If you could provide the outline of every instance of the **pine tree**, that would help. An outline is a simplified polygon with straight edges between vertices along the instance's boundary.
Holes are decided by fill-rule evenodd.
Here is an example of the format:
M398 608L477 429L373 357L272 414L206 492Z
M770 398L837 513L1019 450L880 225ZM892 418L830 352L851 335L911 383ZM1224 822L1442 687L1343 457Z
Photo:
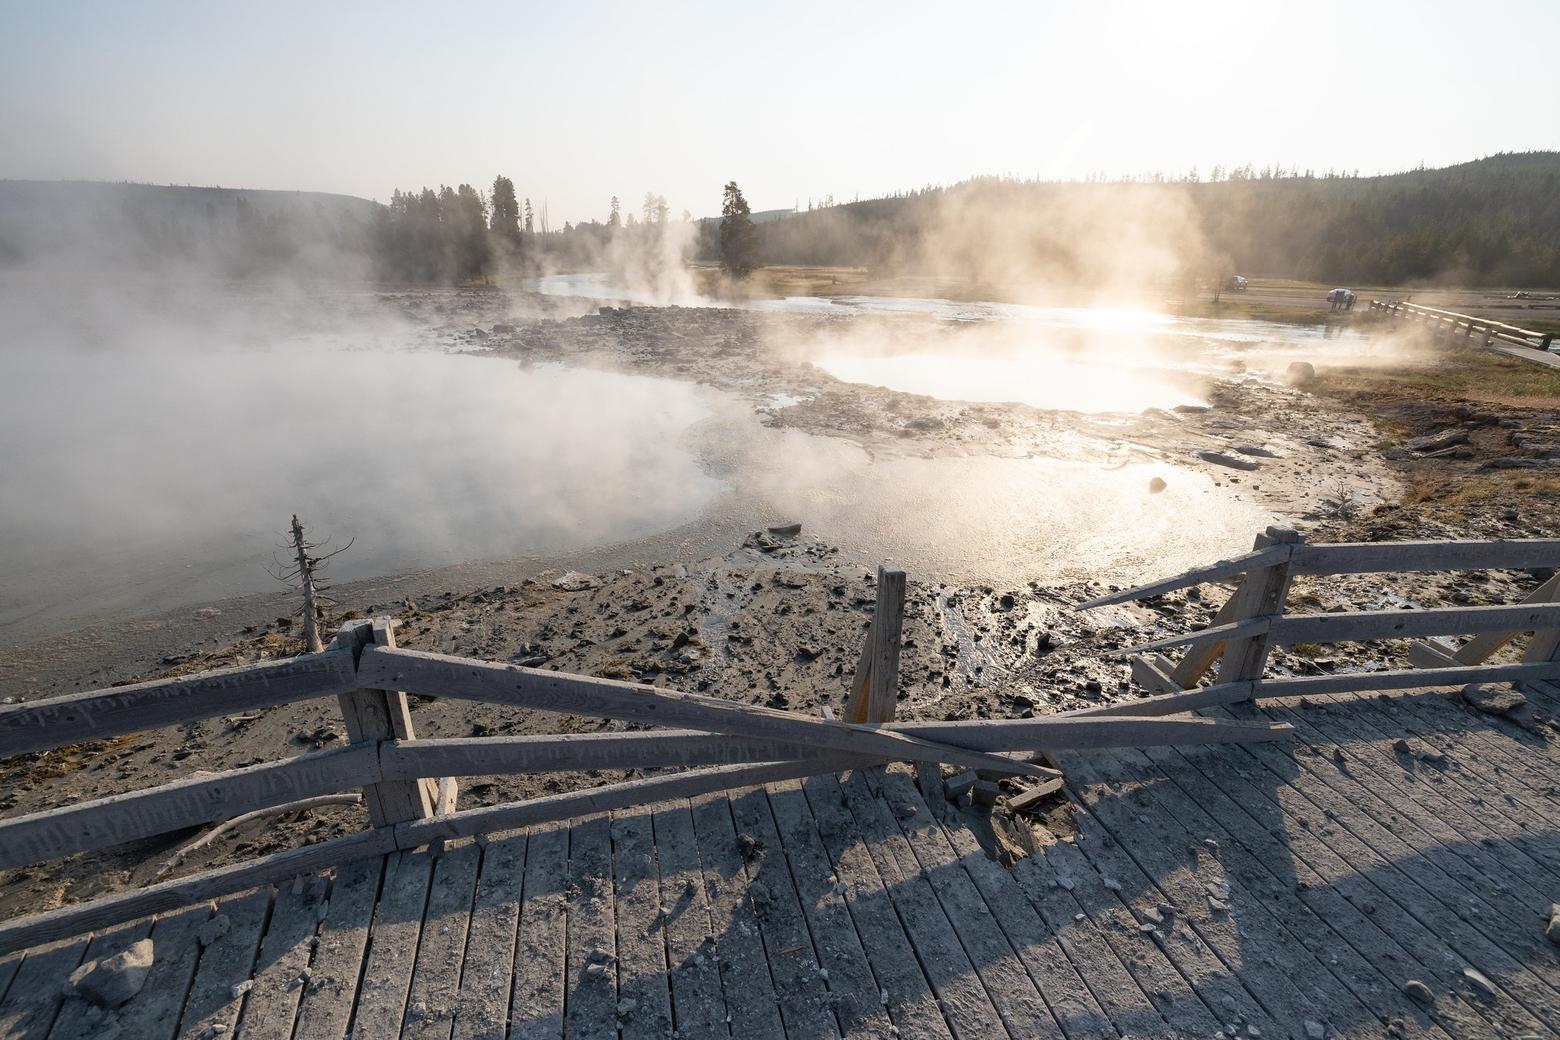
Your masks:
M524 217L524 232L530 235L533 231L533 211L531 201L527 196L524 201L524 207L523 211Z
M500 175L494 181L491 196L491 209L490 230L509 238L519 237L519 212L513 182L507 177Z
M615 194L610 201L610 213L608 221L608 227L615 228L621 226L620 202L618 197Z
M719 239L722 269L730 276L739 280L749 277L755 265L755 235L748 204L736 182L732 181L725 186L723 195L722 218L719 230Z

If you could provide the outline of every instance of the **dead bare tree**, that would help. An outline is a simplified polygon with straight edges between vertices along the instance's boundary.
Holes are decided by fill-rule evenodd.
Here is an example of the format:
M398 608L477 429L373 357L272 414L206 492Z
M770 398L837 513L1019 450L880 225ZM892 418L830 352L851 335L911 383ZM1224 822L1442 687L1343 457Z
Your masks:
M355 538L339 549L317 556L313 553L322 546L307 540L302 522L297 514L292 514L289 543L293 553L293 562L287 565L273 555L276 567L272 576L302 593L301 615L303 624L303 636L306 652L320 652L325 648L319 630L324 606L335 603L323 594L330 588L321 581L324 563L350 548Z

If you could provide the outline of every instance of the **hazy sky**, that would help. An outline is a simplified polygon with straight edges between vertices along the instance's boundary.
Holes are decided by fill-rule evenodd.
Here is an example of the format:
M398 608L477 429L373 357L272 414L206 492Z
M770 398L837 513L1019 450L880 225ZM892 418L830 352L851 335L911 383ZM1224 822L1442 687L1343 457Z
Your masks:
M0 0L0 177L109 179L338 191L385 200L393 189L469 181L486 187L501 170L539 207L546 199L553 222L605 217L613 193L635 211L647 190L701 216L718 211L721 184L736 178L756 210L876 194L987 173L1058 177L1251 163L1371 172L1444 164L1499 151L1560 147L1560 81L1543 48L1560 36L1560 2L1406 3L950 3L419 3L33 2Z

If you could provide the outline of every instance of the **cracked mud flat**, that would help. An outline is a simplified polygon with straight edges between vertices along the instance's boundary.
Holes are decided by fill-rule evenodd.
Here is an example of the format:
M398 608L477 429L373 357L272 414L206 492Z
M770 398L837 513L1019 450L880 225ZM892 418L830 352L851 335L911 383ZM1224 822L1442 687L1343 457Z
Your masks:
M1317 395L1263 383L1210 382L1207 411L1074 417L1009 405L970 405L839 383L796 357L777 358L767 346L777 320L794 333L796 318L669 309L517 324L513 332L481 336L501 357L471 361L601 365L697 380L760 404L781 397L806 402L765 412L769 427L837 438L877 459L1022 459L1041 449L1096 468L1127 457L1201 476L1292 519L1317 540L1541 535L1557 531L1552 495L1514 509L1504 500L1452 503L1444 488L1474 486L1495 459L1531 458L1555 425L1554 413L1528 406L1364 398L1324 380ZM815 537L812 528L772 553L741 546L743 531L726 524L715 552L692 553L671 544L647 563L622 550L528 565L497 583L478 567L342 587L341 601L350 614L396 616L400 645L664 685L810 713L843 700L873 602L869 555ZM1207 623L1225 593L1217 587L1082 615L1072 605L1126 580L1145 580L1172 569L1145 558L1135 574L1112 583L1084 576L1046 580L956 580L911 568L901 680L901 718L1021 717L1136 696L1114 651L1155 636ZM338 744L344 736L333 702L283 707L5 761L3 812L12 815ZM73 633L9 657L6 693L24 698L282 656L298 651L291 622L257 620L274 602L207 609L182 627L146 625L139 646L125 647L103 632L95 660L72 650ZM3 912L29 912L144 882L189 832L6 874ZM1530 574L1389 579L1366 575L1295 590L1295 603L1308 610L1509 601L1536 583ZM615 730L619 724L453 701L413 699L419 736ZM187 872L358 829L366 823L357 809L337 809L251 830L183 866ZM460 808L625 779L618 771L461 780ZM1402 644L1381 643L1322 653L1275 653L1272 674L1330 671L1402 661ZM1453 423L1470 427L1467 456L1429 459L1394 445ZM1320 520L1321 499L1340 483L1360 488L1365 505L1354 519ZM1234 451L1241 446L1267 448L1256 471L1238 471L1194 459L1195 450ZM566 567L588 572L587 587L570 591L553 584ZM1427 481L1442 493L1414 500ZM195 631L199 636L174 643L169 634ZM808 323L827 332L836 318ZM23 683L17 659L32 664Z

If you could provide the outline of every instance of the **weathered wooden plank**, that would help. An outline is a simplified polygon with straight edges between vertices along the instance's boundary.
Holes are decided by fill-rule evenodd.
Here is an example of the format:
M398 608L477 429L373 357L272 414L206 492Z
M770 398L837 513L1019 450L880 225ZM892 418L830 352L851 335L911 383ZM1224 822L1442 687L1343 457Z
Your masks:
M1210 582L1222 581L1243 575L1252 570L1288 561L1294 547L1288 544L1279 544L1256 550L1247 554L1186 571L1173 577L1123 590L1079 604L1077 609L1084 610L1162 595L1169 592Z
M855 772L838 780L846 802L894 906L903 922L913 949L956 1036L997 1036L1006 1031L1000 1014L992 1003L977 971L908 845L881 804L876 803L862 776Z
M1446 1037L1426 1007L1404 994L1396 973L1419 970L1412 951L1347 900L1328 882L1288 848L1281 830L1275 833L1260 824L1204 777L1197 767L1173 749L1153 749L1143 753L1173 781L1155 788L1156 803L1187 832L1214 838L1225 866L1321 964L1328 967L1381 1022L1399 1021L1404 1037Z
M1295 574L1341 574L1383 572L1502 569L1525 569L1556 566L1560 561L1560 539L1514 539L1482 541L1417 541L1362 543L1306 544L1295 547L1291 568Z
M1287 562L1250 572L1240 591L1243 608L1248 615L1262 616L1281 615L1284 611L1292 578L1292 570ZM1227 640L1216 679L1221 682L1258 680L1262 677L1271 647L1271 638L1261 634ZM1297 532L1270 529L1258 539L1298 545L1304 544ZM1179 675L1173 675L1179 685L1188 686Z
M457 1015L461 976L482 850L475 844L469 843L437 857L419 940L415 967L408 996L406 1016L400 1034L403 1040L450 1040Z
M656 849L660 868L661 919L658 927L665 937L670 972L669 977L676 1034L689 1037L716 1037L729 1035L727 1008L722 990L716 948L692 815L685 801L657 807L652 816Z
M361 686L338 695L338 701L350 742L357 744L374 744L387 740L413 741L415 735L406 695L398 690ZM370 782L363 787L364 803L373 826L380 827L432 817L438 800L436 781L415 780ZM332 647L352 652L359 662L360 674L363 650L371 646L393 649L395 645L393 629L387 618L370 622L349 622L336 637Z
M308 984L301 995L294 1040L340 1040L347 1035L385 866L385 857L378 856L343 865L336 870L327 905L321 906L322 919Z
M1002 866L983 849L972 828L980 823L949 807L940 818L944 836L988 904L994 908L995 919L1045 999L1053 1017L1069 1038L1114 1038L1119 1035L1058 940L1058 936L1031 903L1011 871Z
M527 837L523 832L486 843L483 851L462 971L453 1034L454 1040L503 1040L507 1036L511 990L515 979L515 956L524 886Z
M1249 618L1242 620L1214 625L1132 646L1119 652L1118 656L1125 658L1150 651L1185 645L1189 646L1188 654L1198 652L1208 659L1215 657L1228 640L1269 633L1271 621L1267 618Z
M289 1040L293 1035L299 999L308 979L308 968L328 881L323 875L298 876L278 889L249 990L236 1033L245 1040Z
M600 815L576 822L570 827L568 900L567 905L568 954L566 964L568 991L565 1003L565 1029L567 1036L613 1036L616 1031L616 1018L618 973L614 921L612 855L609 817Z
M668 977L667 947L662 930L660 882L650 809L641 808L615 814L611 823L613 882L613 904L615 912L620 1034L626 1040L661 1040L672 1033L673 1024Z
M0 1001L4 1000L10 985L21 965L24 955L19 951L0 957Z
M1432 645L1420 644L1411 649L1411 659L1417 667L1440 667L1448 665L1474 665L1484 661L1492 654L1513 639L1519 633L1513 632L1492 632L1475 636L1449 654L1450 662L1436 658L1442 656L1439 649ZM1519 602L1526 604L1553 602L1560 594L1560 573L1544 582ZM1422 649L1430 651L1425 660L1413 660L1413 652ZM1524 660L1550 660L1550 655L1544 654Z
M46 1029L48 1040L90 1040L103 1030L107 1016L104 1011L80 997L72 995L64 998L60 1003L51 1028ZM82 963L109 958L116 955L149 935L153 921L142 920L120 925L93 935L82 957ZM52 981L56 999L61 994L66 974ZM35 1034L25 1032L18 1034L4 1033L0 1035L45 1036L45 1031L41 1029Z
M129 792L0 821L0 869L16 867L77 852L105 848L313 796L352 789L376 773L378 756L375 747L339 748L183 780L142 791Z
M116 1020L121 1036L141 1040L168 1040L175 1035L186 997L190 991L201 949L198 939L199 931L213 915L210 904L188 908L157 919L151 933L155 954L154 964L140 993L117 1012Z
M792 780L769 788L768 801L779 841L790 870L818 962L828 973L829 1000L842 1034L854 1038L891 1039L891 1023L871 967L872 958L865 949L844 898L845 882L834 870L799 783ZM940 1016L934 1014L921 1033L946 1038L948 1034Z
M380 754L385 776L400 778L443 775L490 775L503 773L645 768L778 761L795 754L796 746L787 742L734 737L682 730L438 739L384 743ZM1137 746L1139 741L1204 743L1246 739L1283 739L1284 729L1259 723L1240 724L1202 719L1148 721L1104 720L1094 722L1053 718L898 723L886 728L920 738L985 751L1002 751ZM816 759L818 772L881 761L869 755L835 756Z
M903 841L900 852L908 852L913 859L901 862L901 870L913 869L927 881L1009 1034L1013 1036L1062 1038L1064 1034L1020 958L1016 954L990 908L942 834L941 827L907 775L890 770L874 770L861 776L868 790L877 783L870 805L864 799L853 803L854 812L871 811L882 828L897 822Z
M565 894L568 877L569 828L557 824L532 830L527 840L523 900L518 928L518 944L514 963L515 975L511 1000L509 1036L518 1040L548 1040L564 1036L566 919Z
M184 1002L177 1033L179 1040L198 1040L231 1033L238 1020L245 994L234 989L251 977L270 910L272 895L270 887L266 886L221 900L216 904L213 919L224 918L227 926L202 948L192 984Z
M1560 604L1511 604L1490 606L1356 612L1334 614L1292 615L1272 619L1270 637L1276 643L1287 645L1298 643L1392 639L1421 636L1533 631L1537 629L1560 627Z
M429 850L401 851L400 855L387 858L381 896L371 932L352 1028L354 1037L399 1037L405 1016L434 859Z
M1275 923L1268 911L1206 846L1189 855L1188 847L1198 848L1191 835L1171 826L1145 824L1153 810L1153 790L1163 775L1138 757L1119 755L1074 756L1068 760L1069 784L1075 786L1090 813L1079 820L1087 841L1111 841L1130 851L1131 857L1152 880L1158 895L1176 907L1177 924L1186 926L1232 970L1239 965L1241 983L1274 1022L1289 1024L1316 1017L1318 1008L1345 1022L1373 1019L1353 995L1325 970L1314 972L1309 954L1294 944L1274 941Z
M593 714L612 719L657 725L678 725L734 735L794 741L805 755L835 751L917 761L942 762L1033 776L1051 775L1044 768L920 740L890 731L853 726L782 711L644 685L405 650L371 647L364 650L359 667L360 681L400 687L424 695L470 699L573 714Z
M851 723L882 723L892 720L896 706L906 581L905 572L878 566L875 613L869 633L867 656L866 682L854 684L843 710L843 721Z
M44 699L0 709L0 758L147 730L220 715L332 695L354 686L353 660L349 654L329 652Z
M267 884L355 859L394 851L394 834L387 829L367 831L220 868L32 916L0 923L0 954L11 951L212 899L259 884Z
M828 972L820 962L792 877L792 871L769 808L768 797L763 788L727 794L740 848L747 850L743 856L747 883L747 899L757 917L782 1017L787 1037L829 1038L841 1035L832 1006Z
M402 847L411 848L434 840L464 837L480 833L514 829L715 791L807 775L819 771L831 772L848 764L848 760L821 758L787 762L722 767L654 777L489 807L476 808L396 827L396 836Z
M729 803L724 794L708 794L690 800L694 824L723 992L733 1037L784 1040L785 1033L753 902L750 897Z

